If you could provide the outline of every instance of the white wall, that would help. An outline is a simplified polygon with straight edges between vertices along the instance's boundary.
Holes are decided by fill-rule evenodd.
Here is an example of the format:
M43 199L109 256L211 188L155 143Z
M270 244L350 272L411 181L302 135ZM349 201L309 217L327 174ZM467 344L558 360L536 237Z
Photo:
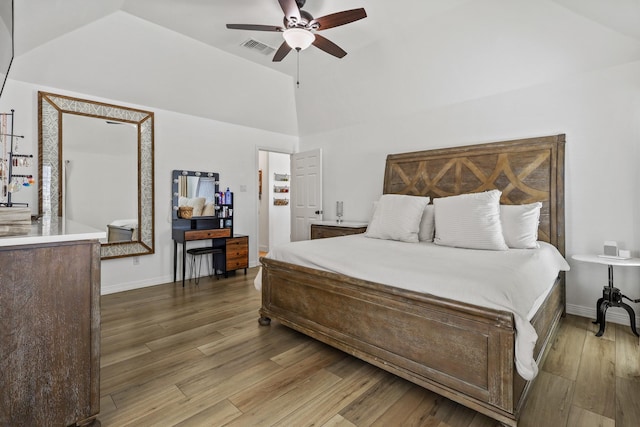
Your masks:
M132 258L115 259L102 261L102 294L169 282L173 280L173 242L171 238L171 171L177 169L220 172L220 188L230 187L234 192L234 232L250 236L249 262L251 266L257 265L257 218L258 204L256 171L259 165L254 160L258 145L265 144L285 152L293 151L298 143L296 137L153 108L46 87L9 80L0 100L0 112L15 108L17 113L16 132L26 136L22 151L37 154L37 91L41 90L135 108L150 110L155 113L155 254L139 257L139 265L134 265ZM33 212L37 212L38 195L34 186L17 193L21 196L31 196L29 202ZM38 166L34 164L31 171L37 176ZM241 192L241 186L246 186L247 192Z
M566 194L566 254L572 269L567 276L568 311L587 316L595 316L595 303L607 278L606 267L575 262L569 258L576 253L601 253L603 240L617 240L622 248L632 249L634 256L640 256L640 202L638 165L640 161L640 61L584 73L542 84L437 108L427 109L410 114L367 122L300 138L301 151L322 146L324 154L324 206L334 206L336 200L344 200L346 220L368 220L372 203L381 195L386 154L442 147L565 133L567 137L565 182ZM616 283L628 296L640 298L640 269L631 268L615 270ZM619 309L611 309L608 318L628 323L627 313ZM336 214L330 209L324 209L329 215Z
M273 70L239 58L195 40L124 12L118 11L43 44L15 58L9 77L16 80L68 90L169 111L178 111L187 114L289 135L297 135L296 113L291 78ZM30 28L19 28L24 34Z

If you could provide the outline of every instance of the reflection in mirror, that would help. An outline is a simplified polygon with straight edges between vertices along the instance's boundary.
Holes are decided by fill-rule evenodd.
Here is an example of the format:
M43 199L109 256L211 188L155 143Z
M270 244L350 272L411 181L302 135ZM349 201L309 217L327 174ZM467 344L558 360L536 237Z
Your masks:
M0 96L2 93L14 56L14 7L13 0L2 0L0 3Z
M216 203L215 197L219 189L219 174L211 172L173 170L173 218L186 217L180 212L185 212L184 206L194 208L187 210L189 216L195 217L208 216L216 216L215 210L219 208Z
M138 210L137 189L137 125L110 120L101 120L90 117L70 114L64 114L63 119L63 194L62 211L65 218L107 231L105 242L113 242L138 240L137 225Z
M40 213L44 215L65 216L86 224L90 219L83 216L101 217L93 227L107 229L111 239L100 247L102 259L150 254L154 253L153 150L154 116L151 112L48 93L38 92L40 174L39 179L39 199ZM80 123L80 127L85 127L84 121L93 122L91 134L74 128L71 132L71 140L67 141L70 128ZM116 140L115 134L133 134L134 138L128 143ZM102 134L105 127L123 129L111 129L113 139ZM88 180L90 176L99 178L88 183L76 182ZM87 198L99 194L101 202Z

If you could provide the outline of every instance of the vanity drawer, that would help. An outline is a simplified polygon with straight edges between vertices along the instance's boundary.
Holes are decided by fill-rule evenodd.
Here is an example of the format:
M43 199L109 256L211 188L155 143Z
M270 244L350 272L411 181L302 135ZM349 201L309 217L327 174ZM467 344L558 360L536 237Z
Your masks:
M224 228L222 229L216 229L194 230L184 231L184 241L195 240L202 240L209 239L230 237L230 228Z

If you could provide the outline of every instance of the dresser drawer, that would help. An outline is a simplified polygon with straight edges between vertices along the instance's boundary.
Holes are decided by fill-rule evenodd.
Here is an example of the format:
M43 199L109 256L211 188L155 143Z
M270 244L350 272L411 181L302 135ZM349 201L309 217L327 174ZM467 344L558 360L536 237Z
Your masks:
M233 237L235 238L230 238L226 240L226 245L227 251L231 251L235 250L239 248L243 248L244 250L248 250L248 237Z
M230 237L230 228L224 228L222 229L216 229L194 230L184 231L184 238L186 241L193 240L199 240Z
M226 253L226 270L231 271L244 268L244 269L248 268L248 251L249 247L248 242L248 237L244 236L245 237L238 237L226 239L226 243L225 247Z
M248 268L248 258L249 257L246 256L242 257L226 258L226 269L227 271L231 271L243 268Z

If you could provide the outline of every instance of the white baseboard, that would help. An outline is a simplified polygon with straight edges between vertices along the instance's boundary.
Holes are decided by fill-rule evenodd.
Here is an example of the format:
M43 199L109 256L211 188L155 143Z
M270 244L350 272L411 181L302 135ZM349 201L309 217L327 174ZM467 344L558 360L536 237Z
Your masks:
M105 295L114 293L127 291L142 288L163 284L170 282L172 282L173 278L172 276L162 276L159 277L148 279L142 281L121 283L101 287L101 295Z
M114 293L127 291L142 288L164 284L168 283L173 282L173 278L170 274L169 276L162 276L149 279L142 281L121 283L117 284L109 285L103 285L101 288L101 295L105 295ZM255 261L250 261L249 265L250 269L252 267L260 266L260 264L257 260Z
M630 326L630 321L628 313L623 308L609 308L606 313L606 322L610 322ZM569 304L567 304L566 309L567 313L570 314L590 318L594 320L596 319L596 314L595 301L593 307L587 307ZM636 325L640 325L640 316L636 312Z

